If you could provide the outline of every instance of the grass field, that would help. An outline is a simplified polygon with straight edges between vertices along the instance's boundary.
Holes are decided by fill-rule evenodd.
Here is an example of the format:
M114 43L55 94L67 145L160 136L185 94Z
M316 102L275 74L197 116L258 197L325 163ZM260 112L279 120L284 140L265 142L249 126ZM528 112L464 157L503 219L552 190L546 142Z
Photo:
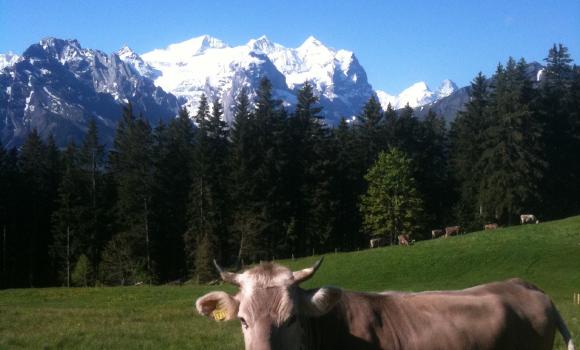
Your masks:
M485 282L518 276L535 283L552 297L567 323L577 344L580 343L580 306L573 305L572 294L580 291L580 216L536 225L519 226L491 231L473 233L455 238L421 242L412 247L391 247L347 253L328 254L322 267L311 281L305 283L305 288L329 284L353 290L375 291L390 290L417 291L435 289L458 289ZM49 348L91 349L95 348L184 349L242 349L243 345L239 324L235 322L215 323L194 313L193 304L196 298L211 290L235 291L231 286L160 286L159 287L71 288L29 289L0 291L0 349ZM306 267L315 261L316 257L281 262L295 269ZM558 334L556 349L564 349L562 340Z

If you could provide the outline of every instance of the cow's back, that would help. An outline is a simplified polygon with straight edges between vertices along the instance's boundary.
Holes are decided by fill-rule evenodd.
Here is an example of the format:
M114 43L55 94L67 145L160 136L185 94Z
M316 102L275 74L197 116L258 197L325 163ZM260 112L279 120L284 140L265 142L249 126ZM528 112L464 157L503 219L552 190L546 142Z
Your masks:
M536 350L552 349L555 330L554 309L550 300L542 291L521 280L511 280L504 282L494 283L458 291L451 291L412 293L388 293L377 294L344 292L342 299L330 313L318 319L311 319L310 332L316 345L306 348L327 349L339 348L374 349L445 349L449 350L478 349L483 350L516 349Z

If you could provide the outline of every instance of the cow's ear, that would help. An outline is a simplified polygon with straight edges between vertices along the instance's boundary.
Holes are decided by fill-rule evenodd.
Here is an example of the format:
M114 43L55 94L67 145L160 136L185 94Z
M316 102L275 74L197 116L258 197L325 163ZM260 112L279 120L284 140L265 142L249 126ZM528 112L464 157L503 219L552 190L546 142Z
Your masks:
M300 310L302 314L316 317L324 315L332 309L341 298L342 294L342 290L335 287L321 287L321 288L305 291L303 293L300 304Z
M237 316L239 303L235 298L224 292L217 291L215 292L211 292L197 299L196 304L196 308L199 313L216 321L222 321L235 319Z

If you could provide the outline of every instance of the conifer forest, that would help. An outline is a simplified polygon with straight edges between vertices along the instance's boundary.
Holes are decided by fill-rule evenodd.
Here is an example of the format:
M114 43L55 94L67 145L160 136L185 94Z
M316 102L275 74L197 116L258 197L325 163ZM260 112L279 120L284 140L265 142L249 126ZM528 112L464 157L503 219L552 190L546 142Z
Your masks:
M510 58L498 66L492 77L479 74L471 81L469 101L450 124L433 112L419 119L411 107L383 110L375 97L371 97L358 115L333 126L325 124L313 87L306 82L299 91L295 110L287 111L273 95L270 81L263 79L255 96L243 92L237 96L232 124L224 122L222 102L202 98L196 111L182 109L172 121L151 125L128 104L123 108L112 145L101 144L96 122L90 123L83 142L59 149L52 138L42 139L36 131L31 131L23 145L16 150L0 146L0 288L58 286L129 285L139 282L157 284L189 281L204 283L216 279L213 260L233 268L257 262L368 248L369 238L386 238L409 233L414 240L431 239L431 230L460 224L467 232L482 229L484 224L495 223L504 226L519 224L519 214L530 213L545 221L580 214L580 71L563 45L554 45L549 51L539 81L526 77L526 61Z

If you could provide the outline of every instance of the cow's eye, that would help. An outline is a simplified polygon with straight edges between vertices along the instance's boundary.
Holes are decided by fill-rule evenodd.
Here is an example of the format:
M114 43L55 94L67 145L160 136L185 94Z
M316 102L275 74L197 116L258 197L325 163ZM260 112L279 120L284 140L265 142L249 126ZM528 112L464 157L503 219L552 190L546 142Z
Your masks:
M248 325L246 321L243 317L239 317L239 319L243 328L246 329L248 328Z

